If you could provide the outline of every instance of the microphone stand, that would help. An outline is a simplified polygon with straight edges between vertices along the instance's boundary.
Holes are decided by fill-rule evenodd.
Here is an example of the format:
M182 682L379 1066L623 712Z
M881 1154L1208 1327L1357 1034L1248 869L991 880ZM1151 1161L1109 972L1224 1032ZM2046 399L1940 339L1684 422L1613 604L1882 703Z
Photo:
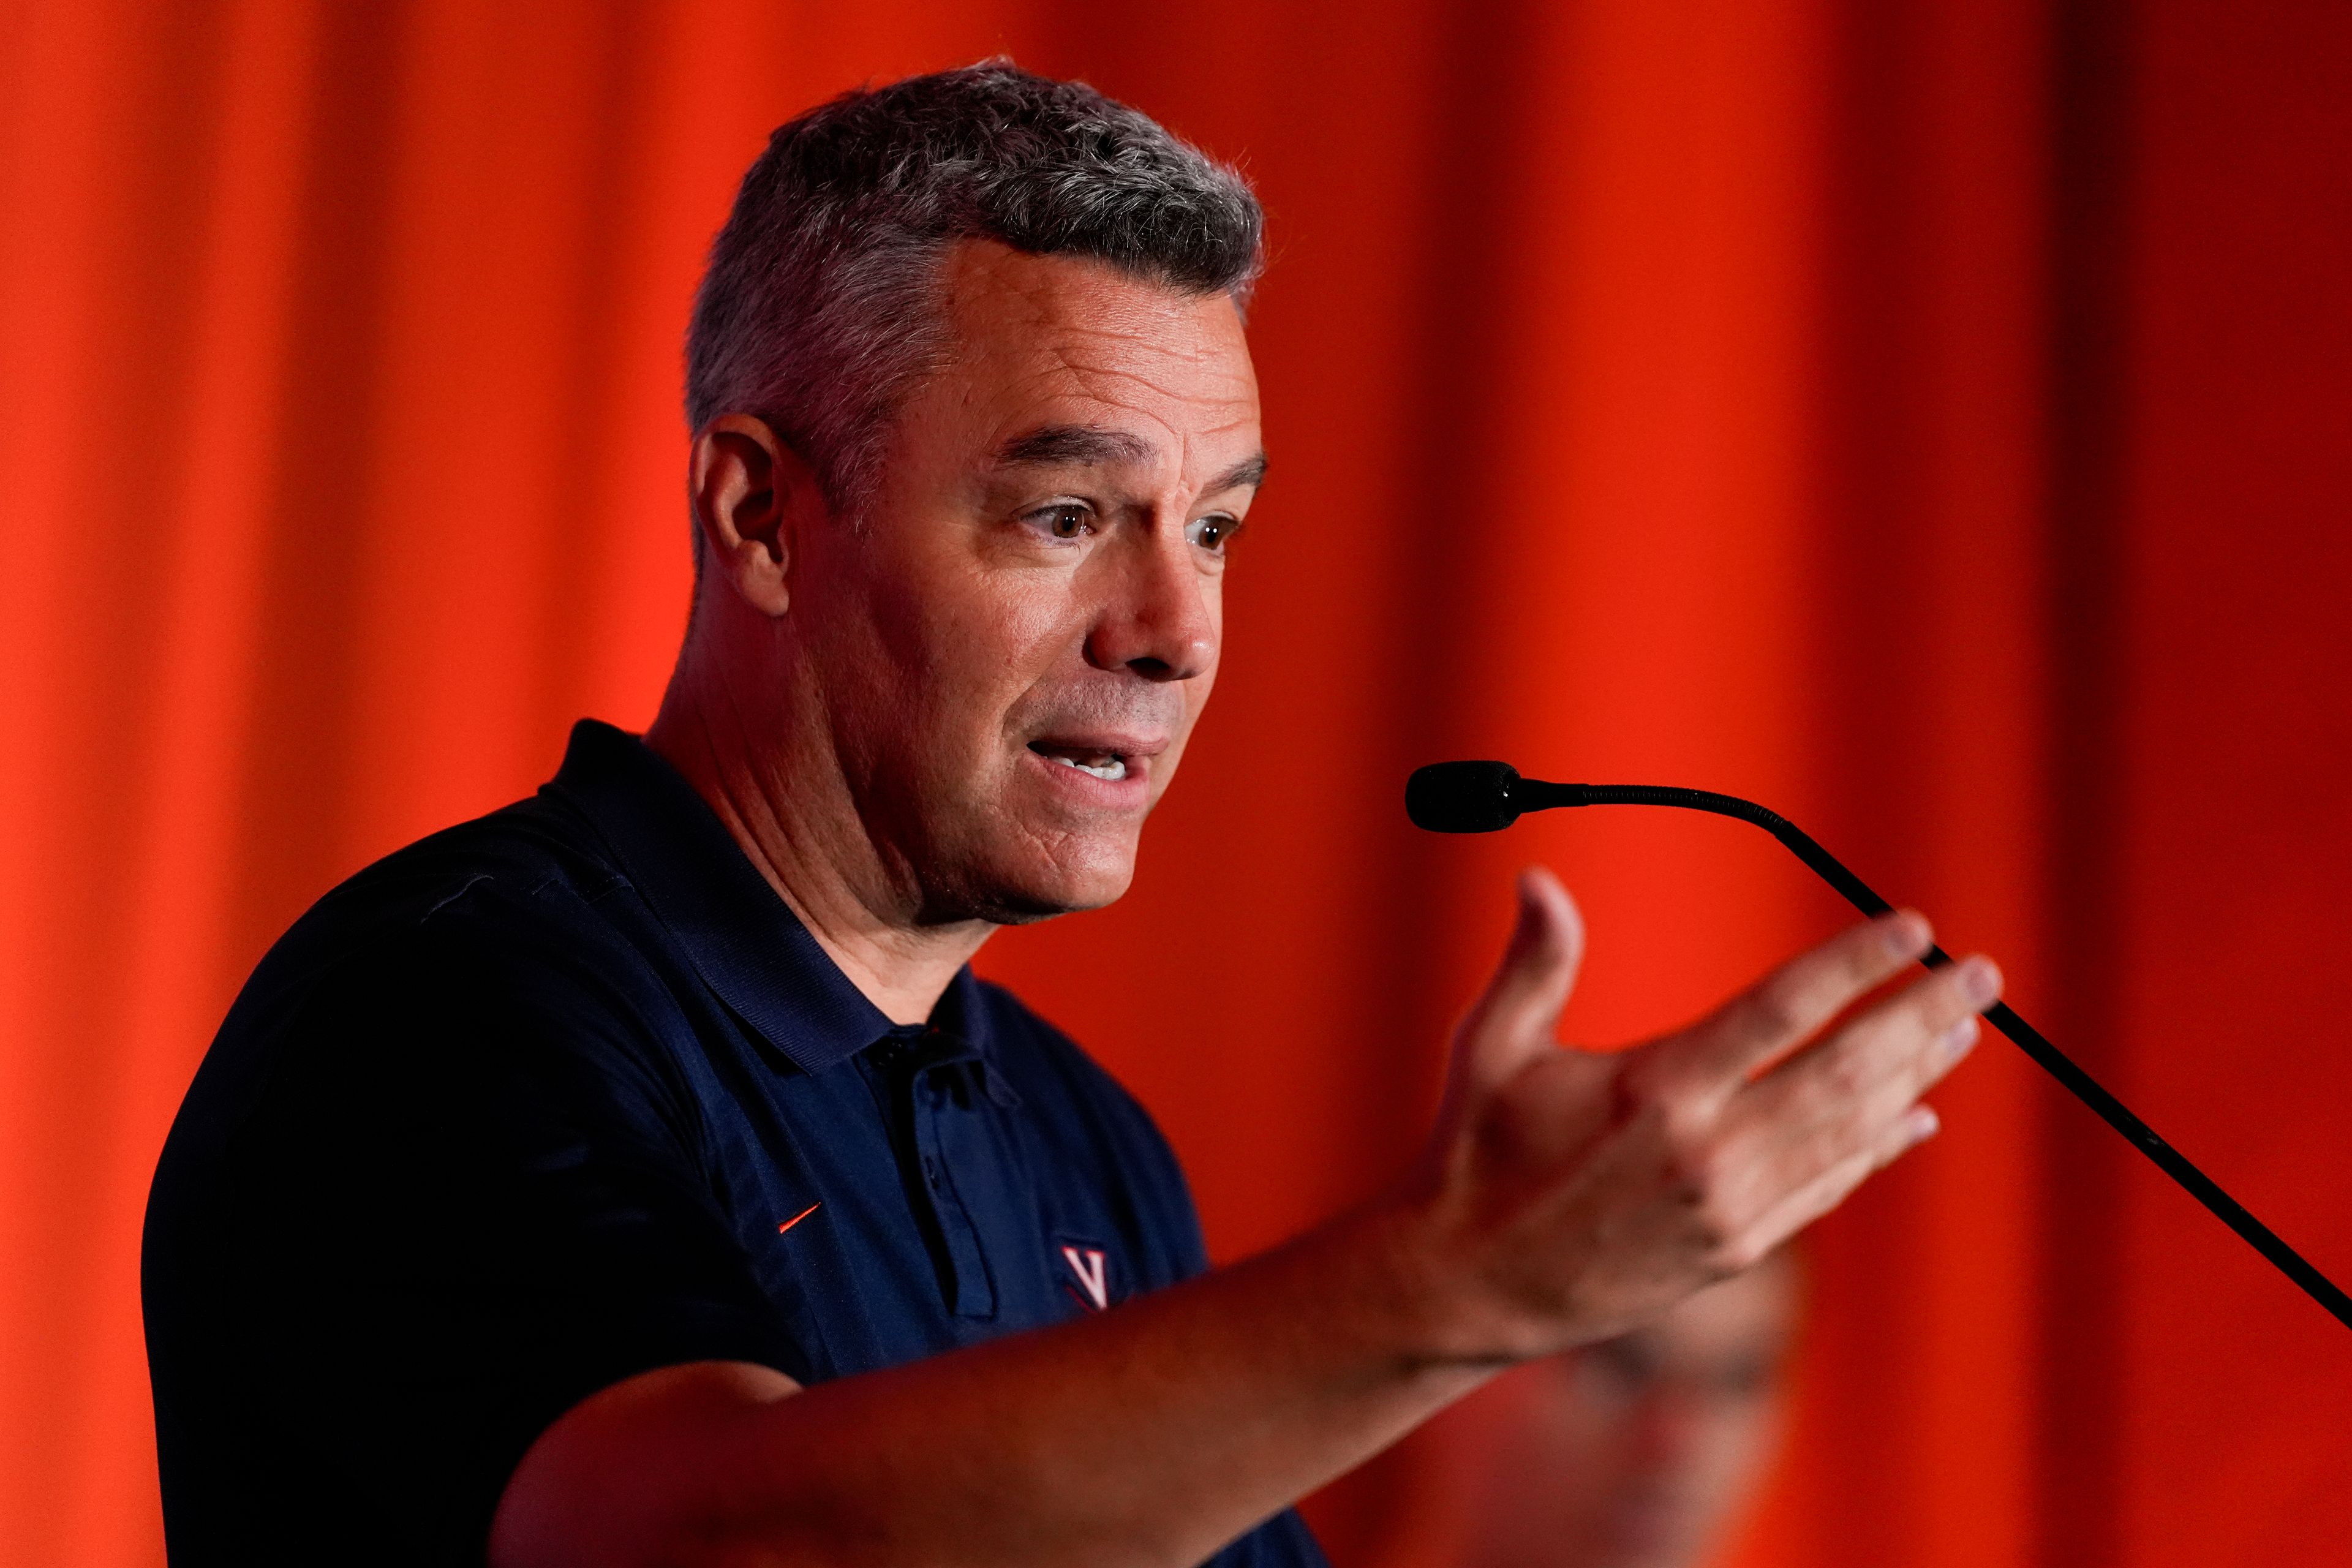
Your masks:
M1408 810L1417 825L1436 831L1491 831L1507 826L1525 811L1610 805L1654 805L1699 811L1748 821L1769 833L1864 913L1873 916L1892 912L1892 906L1806 833L1774 811L1735 795L1675 786L1554 784L1522 778L1505 763L1442 763L1418 770L1407 785ZM2003 1001L1984 1011L1985 1018L2341 1323L2352 1328L2352 1298L2178 1151ZM1940 946L1930 946L1921 963L1933 970L1952 961Z

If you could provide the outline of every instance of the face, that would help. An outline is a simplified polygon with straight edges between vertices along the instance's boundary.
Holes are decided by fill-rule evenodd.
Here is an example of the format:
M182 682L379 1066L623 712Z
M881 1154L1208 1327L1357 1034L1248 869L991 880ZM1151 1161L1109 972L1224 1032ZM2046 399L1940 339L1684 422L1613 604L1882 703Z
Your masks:
M1644 1330L1515 1373L1502 1388L1501 1465L1481 1506L1486 1537L1478 1568L1690 1568L1701 1562L1758 1478L1778 1424L1781 1367L1795 1310L1793 1265L1783 1257L1696 1295Z
M1110 902L1129 884L1142 822L1171 778L1214 679L1221 642L1223 574L1264 468L1255 374L1231 300L1175 293L1091 261L1031 256L974 241L953 250L945 275L950 351L901 406L877 489L857 524L810 530L794 542L793 618L862 828L920 921L1023 921Z

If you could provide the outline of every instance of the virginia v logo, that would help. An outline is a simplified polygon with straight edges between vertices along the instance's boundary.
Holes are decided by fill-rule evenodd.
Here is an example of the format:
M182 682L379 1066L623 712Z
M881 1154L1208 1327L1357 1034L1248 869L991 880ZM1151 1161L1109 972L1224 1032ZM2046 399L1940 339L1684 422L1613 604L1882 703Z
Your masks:
M1065 1245L1059 1249L1085 1294L1085 1303L1090 1303L1093 1310L1105 1310L1108 1304L1105 1251L1098 1248Z

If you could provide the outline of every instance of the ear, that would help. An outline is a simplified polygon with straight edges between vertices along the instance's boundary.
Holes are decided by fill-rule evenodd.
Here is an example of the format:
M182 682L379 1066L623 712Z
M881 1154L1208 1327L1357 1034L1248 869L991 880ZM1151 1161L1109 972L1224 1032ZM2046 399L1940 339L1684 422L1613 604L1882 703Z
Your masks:
M768 616L782 616L789 606L789 567L795 524L829 510L814 468L761 418L731 413L715 419L696 438L689 468L689 500L704 551L703 572L730 584L748 605Z

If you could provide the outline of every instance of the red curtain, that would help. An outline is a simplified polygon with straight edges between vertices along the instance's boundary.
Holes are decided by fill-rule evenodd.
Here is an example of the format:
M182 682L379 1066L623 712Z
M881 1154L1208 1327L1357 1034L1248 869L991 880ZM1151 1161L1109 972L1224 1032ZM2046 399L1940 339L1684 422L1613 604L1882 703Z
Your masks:
M2017 1004L2326 1269L2352 1280L2351 1064L2352 467L2352 11L2331 0L1443 4L1134 8L1058 3L383 5L19 0L0 24L0 1559L126 1568L162 1558L136 1287L137 1229L153 1154L214 1023L266 943L331 882L403 841L525 792L551 769L572 718L648 719L680 628L687 579L677 347L700 250L766 129L844 86L998 53L1098 83L1250 169L1271 211L1275 261L1254 318L1275 474L1237 560L1223 688L1122 906L999 940L985 963L1088 1041L1158 1110L1189 1163L1222 1255L1265 1245L1370 1191L1407 1156L1431 1107L1443 1028L1498 943L1511 867L1548 859L1583 897L1594 942L1570 1032L1600 1043L1664 1027L1845 917L1776 847L1738 825L1624 812L1542 817L1492 841L1418 837L1397 806L1403 772L1441 755L1504 755L1543 775L1710 784L1775 803L1961 944L2002 956ZM1940 1096L1948 1131L1818 1229L1794 1437L1738 1557L1747 1565L2341 1563L2352 1547L2352 1340L1997 1039ZM1442 1563L1457 1522L1428 1437L1315 1500L1342 1564Z

